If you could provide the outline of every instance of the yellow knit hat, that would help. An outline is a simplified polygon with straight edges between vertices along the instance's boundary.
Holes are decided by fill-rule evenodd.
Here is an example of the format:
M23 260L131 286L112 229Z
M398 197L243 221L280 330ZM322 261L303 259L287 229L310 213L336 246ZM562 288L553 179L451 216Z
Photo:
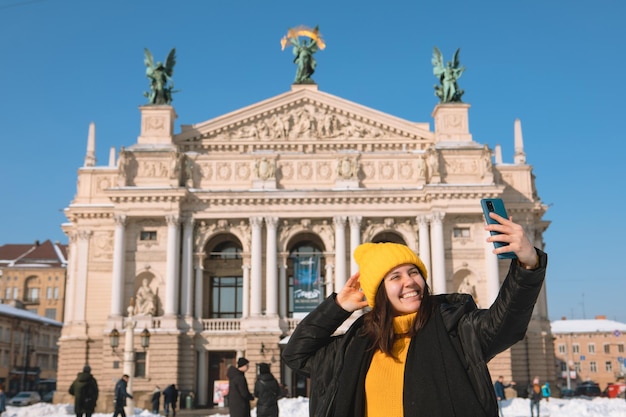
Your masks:
M407 264L412 264L418 267L425 281L427 277L427 272L424 264L418 256L409 248L406 245L386 242L387 243L365 243L358 246L354 253L354 258L359 267L360 275L360 283L362 291L365 296L369 306L374 307L374 301L376 293L385 275L394 268L400 265Z

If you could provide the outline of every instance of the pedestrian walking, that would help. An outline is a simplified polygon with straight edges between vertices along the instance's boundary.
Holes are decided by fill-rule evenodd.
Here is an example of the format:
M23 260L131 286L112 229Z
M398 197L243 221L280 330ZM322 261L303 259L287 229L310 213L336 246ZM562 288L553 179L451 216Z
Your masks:
M159 413L160 401L161 394L160 387L158 386L157 385L153 391L151 399L152 409L153 414L157 414Z
M230 366L227 371L227 376L229 380L229 391L228 396L230 417L250 417L251 408L249 402L255 399L250 392L248 386L245 376L245 372L249 369L249 362L246 358L242 357L237 360L237 367Z
M114 393L114 412L113 417L121 416L122 417L126 417L126 414L124 408L126 406L126 402L127 398L133 399L133 397L127 390L127 386L129 379L129 375L125 374L117 381L115 386Z
M254 386L254 396L258 398L256 409L257 411L257 417L278 417L279 412L278 403L278 398L280 397L281 389L279 383L270 371L270 365L266 363L259 363L259 374Z
M176 417L176 406L179 396L179 392L175 385L176 384L171 384L163 391L163 395L164 409L165 416L169 416L169 412L170 406L172 411L172 417Z
M91 417L94 412L99 393L97 381L96 380L91 373L91 369L89 365L84 365L82 372L78 373L76 378L70 386L69 391L70 395L74 396L74 410L77 417Z
M500 417L503 417L502 407L502 403L506 398L505 389L515 385L515 381L512 381L508 384L504 384L504 376L499 376L497 381L494 384L494 389L495 393L498 403L498 408Z
M528 397L530 400L530 405L531 417L540 417L540 401L542 397L541 388L539 381L539 377L535 377L532 384L528 388ZM536 416L534 415L536 411Z

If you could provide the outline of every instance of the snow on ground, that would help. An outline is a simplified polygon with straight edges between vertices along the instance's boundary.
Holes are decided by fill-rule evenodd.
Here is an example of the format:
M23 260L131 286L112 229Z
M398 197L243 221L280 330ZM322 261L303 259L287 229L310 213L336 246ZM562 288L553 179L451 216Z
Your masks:
M595 398L591 400L581 399L560 399L552 398L548 401L542 400L540 413L541 417L626 417L626 401L622 399ZM61 417L74 416L74 410L73 405L63 404L56 404L41 403L28 407L16 407L8 406L4 417ZM279 400L280 417L308 417L308 398L297 397L299 398L287 398ZM503 417L530 417L530 403L528 399L515 398L503 401ZM136 409L134 416L139 417L156 417L158 416L146 410ZM110 417L111 413L107 414L97 413L92 417ZM228 414L215 414L211 417L228 417ZM256 410L252 409L252 417L256 417Z

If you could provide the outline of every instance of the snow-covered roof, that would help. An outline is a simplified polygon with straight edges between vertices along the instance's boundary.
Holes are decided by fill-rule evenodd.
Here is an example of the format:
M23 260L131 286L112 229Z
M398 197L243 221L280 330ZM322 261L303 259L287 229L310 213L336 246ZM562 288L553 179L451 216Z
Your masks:
M626 332L626 324L612 320L602 319L588 319L586 320L580 319L578 320L557 320L551 322L551 330L553 334L570 333L602 333L618 331L622 332Z
M36 313L9 305L5 304L0 304L0 316L6 316L15 317L21 319L26 319L32 321L39 322L43 324L53 325L61 327L62 323L52 319L38 315Z

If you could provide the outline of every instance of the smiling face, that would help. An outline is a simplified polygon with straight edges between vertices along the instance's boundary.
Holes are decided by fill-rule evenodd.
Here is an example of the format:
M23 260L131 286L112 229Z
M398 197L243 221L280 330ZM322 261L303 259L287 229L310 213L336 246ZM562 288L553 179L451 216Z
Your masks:
M418 311L422 301L424 290L425 282L419 270L415 265L409 264L403 264L392 269L383 279L383 283L387 297L396 315L401 315L413 313Z

